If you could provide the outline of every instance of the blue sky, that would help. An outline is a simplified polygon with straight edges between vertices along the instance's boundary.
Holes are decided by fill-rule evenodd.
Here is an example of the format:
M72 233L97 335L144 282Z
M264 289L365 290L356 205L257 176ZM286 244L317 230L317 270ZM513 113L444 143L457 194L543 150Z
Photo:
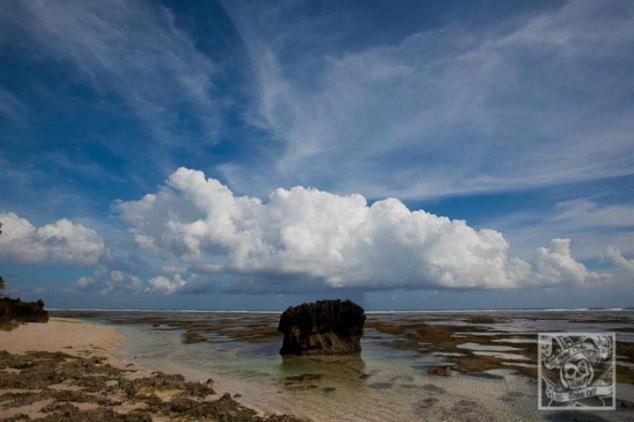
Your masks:
M634 305L634 70L634 6L628 1L522 2L274 2L15 1L0 12L0 218L0 269L12 293L27 298L44 297L51 306L228 309L279 309L298 301L347 295L373 309L409 309Z

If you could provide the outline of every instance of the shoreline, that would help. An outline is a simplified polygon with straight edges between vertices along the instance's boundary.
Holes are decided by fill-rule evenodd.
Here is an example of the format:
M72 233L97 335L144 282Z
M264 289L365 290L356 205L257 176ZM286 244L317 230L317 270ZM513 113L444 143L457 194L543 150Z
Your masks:
M97 353L101 353L116 362L117 354L121 352L126 338L113 327L92 323L73 318L59 317L51 317L47 323L24 323L10 331L0 331L0 349L13 354L22 354L29 351L62 352L75 355L84 350L93 350Z
M116 368L125 369L132 367L141 375L151 375L151 369L138 366L136 362L128 356L124 350L126 339L115 327L73 318L61 317L50 317L48 323L23 323L11 331L0 331L0 351L21 355L30 352L64 353L69 355L81 357L97 357L103 359L110 365Z
M267 414L246 407L234 400L239 394L232 395L214 390L213 379L197 383L181 374L165 373L140 366L125 353L126 337L113 327L71 318L51 317L48 323L24 323L10 331L0 331L0 420L30 420L40 418L90 420L128 420L132 421L185 419L210 420L233 418L257 421L294 421L298 419L288 415Z
M79 416L78 420L131 420L214 419L213 415L240 415L245 420L298 420L283 413L296 415L304 420L391 420L394 414L406 414L409 418L445 419L462 414L465 406L477 410L484 420L497 420L502 416L538 421L540 415L534 407L535 396L532 359L510 360L510 354L529 358L534 355L536 344L528 326L495 316L468 315L452 320L440 315L433 318L401 317L370 318L366 323L364 354L356 358L279 359L277 352L279 333L275 330L276 318L259 316L212 319L182 317L173 319L170 315L111 316L67 313L51 317L50 323L27 323L10 332L0 332L0 348L16 355L0 351L0 421L20 413L56 420ZM620 408L614 419L620 421L633 404L634 384L620 385L617 391ZM618 315L604 319L585 319L582 323L601 322L612 324L625 322ZM437 376L429 371L444 365L454 368L448 376ZM498 328L510 324L520 325L504 333ZM629 356L620 356L619 361L630 362ZM526 319L531 328L535 323L534 319ZM50 375L58 378L44 382ZM479 348L486 351L481 357Z

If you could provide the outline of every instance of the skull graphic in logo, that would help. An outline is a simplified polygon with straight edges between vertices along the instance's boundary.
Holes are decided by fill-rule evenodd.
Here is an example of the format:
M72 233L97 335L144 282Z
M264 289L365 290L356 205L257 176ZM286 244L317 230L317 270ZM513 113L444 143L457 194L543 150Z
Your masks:
M594 373L591 362L584 357L578 357L580 358L571 360L562 365L560 371L560 377L562 385L566 388L573 390L578 390L587 387L593 379Z
M539 333L538 362L538 374L539 382L538 401L540 409L559 408L563 407L570 408L596 409L615 408L615 347L616 343L614 333Z

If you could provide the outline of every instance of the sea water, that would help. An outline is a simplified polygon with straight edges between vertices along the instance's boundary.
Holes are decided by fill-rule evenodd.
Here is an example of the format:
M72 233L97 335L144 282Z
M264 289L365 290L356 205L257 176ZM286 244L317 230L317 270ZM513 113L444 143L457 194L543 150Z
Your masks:
M391 345L391 336L368 328L362 340L362 353L357 356L333 357L283 357L278 354L279 341L250 342L213 333L205 333L205 343L183 344L183 330L164 325L126 324L125 317L120 317L115 326L127 339L125 353L140 366L173 373L180 373L191 379L202 381L212 378L218 393L239 394L238 401L263 413L287 413L316 420L506 420L572 420L580 413L542 412L537 411L537 382L518 374L511 367L491 370L481 374L469 375L458 373L451 377L429 376L426 371L428 366L448 364L441 351L426 353L414 350L402 350ZM533 333L537 330L551 331L564 330L607 330L622 328L622 324L578 322L572 317L568 320L519 318L489 325L492 330L510 334ZM513 361L513 347L486 346L465 342L462 348L484 353L501 353ZM623 410L588 413L589 420L631 420L632 412ZM634 390L631 386L618 384L618 397L633 401ZM391 321L400 318L425 320L425 315L391 316L386 317ZM218 317L216 313L200 313L194 318L207 321ZM179 313L173 313L169 318L179 318ZM242 319L240 313L230 318ZM192 313L182 318L191 319ZM459 325L466 325L459 321L453 321Z

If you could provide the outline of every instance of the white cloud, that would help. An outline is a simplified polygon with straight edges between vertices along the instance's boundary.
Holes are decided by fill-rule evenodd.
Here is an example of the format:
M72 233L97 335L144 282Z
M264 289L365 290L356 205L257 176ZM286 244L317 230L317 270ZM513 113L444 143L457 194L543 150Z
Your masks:
M61 219L52 224L36 227L27 220L13 213L0 213L0 221L2 225L2 233L0 237L0 259L13 262L31 264L49 262L58 262L83 265L94 265L108 253L101 236L93 230L65 219Z
M143 283L139 277L132 275L124 274L124 272L118 270L111 271L102 291L103 294L122 293L128 292L137 293L143 291Z
M186 271L187 270L183 267L179 267L173 266L167 265L169 266L164 266L160 269L164 272L169 273L182 273Z
M539 248L535 265L509 255L509 246L502 234L494 230L475 230L464 222L434 215L421 210L411 211L400 200L389 198L369 205L362 195L341 196L309 188L275 189L265 203L257 198L236 195L215 179L206 179L202 172L179 167L156 194L149 194L137 201L120 202L116 205L122 218L129 223L133 237L141 236L153 245L154 251L179 260L181 266L213 268L215 273L264 274L288 275L289 283L306 277L322 281L332 287L383 289L402 287L413 288L501 288L560 283L588 284L600 280L602 276L589 271L571 256L569 240L554 239L550 248ZM188 283L178 273L171 278L160 276L150 280L150 290L171 293L183 290Z
M619 249L614 247L608 247L606 252L606 256L616 265L634 277L634 260L628 260L624 257Z
M109 269L107 264L103 265L99 265L91 276L82 276L76 280L75 286L78 290L89 291L98 291L104 295L139 294L156 294L169 295L183 292L184 291L201 291L201 287L205 288L209 286L197 286L194 281L195 277L186 280L178 273L178 269L170 267L163 267L161 271L174 274L167 276L161 275L153 277L145 282L139 277L126 271Z
M566 283L584 285L606 280L608 276L605 274L590 272L582 263L575 261L571 254L570 243L570 239L552 239L550 248L542 247L538 248L536 262L538 280L548 284L555 284Z
M78 290L98 290L103 294L107 295L118 294L137 294L143 292L145 288L143 281L139 277L120 270L109 270L107 265L100 265L91 276L83 276L78 279L75 284Z
M154 241L151 237L140 234L135 234L133 239L136 244L140 247L147 250L152 250L155 248Z
M77 287L81 290L88 290L92 288L98 281L95 277L85 276L83 276L78 279L76 283Z
M148 281L148 286L145 290L152 293L167 294L172 294L176 293L180 291L187 286L187 282L178 274L174 274L174 275L171 279L167 277L163 276L159 276L152 278Z

